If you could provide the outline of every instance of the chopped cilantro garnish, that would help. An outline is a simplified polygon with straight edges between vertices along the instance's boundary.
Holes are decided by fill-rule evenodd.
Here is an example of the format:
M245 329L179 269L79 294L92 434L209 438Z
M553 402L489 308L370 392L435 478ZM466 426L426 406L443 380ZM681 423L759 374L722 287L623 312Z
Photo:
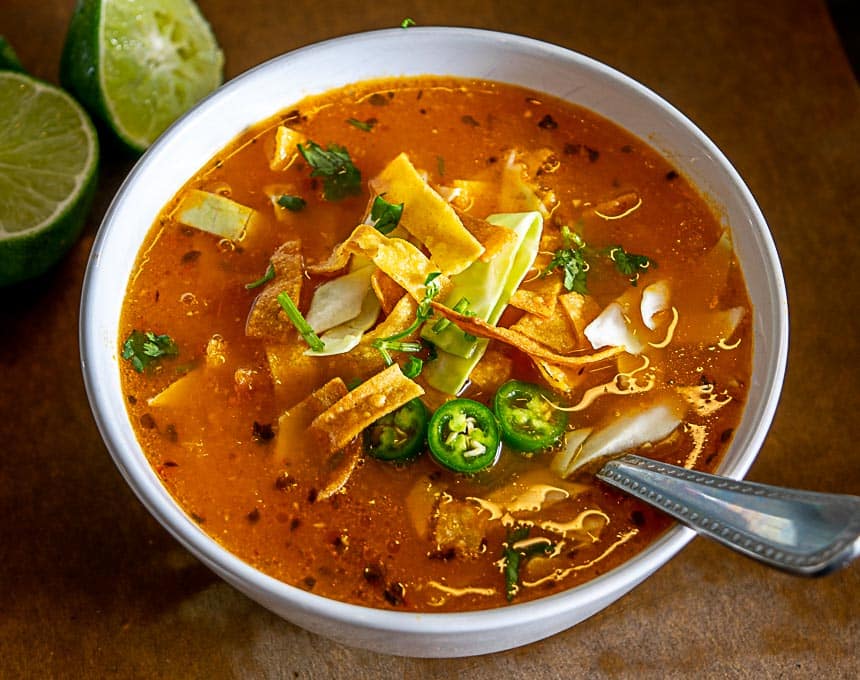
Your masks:
M390 366L393 362L389 352L393 351L410 352L420 352L424 346L419 342L400 342L403 338L408 336L419 328L432 314L431 302L439 294L441 286L438 280L442 272L432 272L425 278L425 296L419 304L416 313L415 320L406 329L385 338L380 338L373 341L372 346L379 351L386 364Z
M587 294L587 273L590 267L585 257L609 256L618 271L629 278L631 285L636 286L640 274L649 268L658 266L655 261L644 255L629 253L620 245L615 245L602 249L589 248L580 236L564 225L560 230L565 246L555 251L551 261L541 274L543 278L557 269L562 269L564 287L569 291Z
M652 266L656 267L656 263L648 257L644 255L630 253L626 252L622 246L616 245L608 248L608 255L615 264L617 270L624 275L628 277L631 285L636 286L641 273L645 271Z
M470 302L467 298L461 297L456 304L452 307L453 311L470 316L474 316L476 313L469 311ZM446 318L439 319L433 326L432 330L437 333L441 332L446 328L451 325L452 322Z
M299 333L313 351L320 352L324 350L325 344L317 335L300 312L287 292L282 292L277 295L277 300L291 322L296 328Z
M166 356L176 356L180 352L174 340L168 335L157 335L151 331L141 332L134 329L124 342L121 355L123 359L130 360L133 366L138 372L142 372L151 364Z
M263 276L260 278L250 283L245 284L245 288L249 290L257 288L272 280L276 276L275 268L271 260Z
M400 27L405 29L416 25L416 22L412 19L408 17L407 17L402 20Z
M359 120L355 118L350 118L345 121L349 124L363 131L368 132L372 131L373 128L377 121L373 118L368 119L364 121Z
M583 294L587 294L587 274L589 267L585 259L583 252L585 244L581 237L566 226L562 226L561 232L564 243L563 247L555 251L552 260L542 273L543 278L557 269L561 269L563 274L563 284L566 290L573 291Z
M324 195L327 201L338 201L348 196L360 193L361 189L361 173L352 162L348 152L345 148L333 143L324 149L311 140L305 144L298 144L297 148L305 160L312 169L311 177L323 177Z
M410 356L402 368L402 371L405 376L409 378L415 378L422 372L424 361L418 357Z
M519 571L524 560L535 554L550 554L555 546L548 540L544 539L520 548L515 548L515 544L528 538L531 527L527 525L523 525L509 531L504 546L503 556L504 572L506 587L506 596L508 601L512 601L519 590Z
M282 194L277 200L277 204L282 207L293 212L301 211L305 207L306 202L302 197L294 195Z
M436 156L437 164L437 171L440 176L445 176L445 160L443 156Z
M382 195L378 195L374 200L371 209L370 217L376 230L385 235L389 233L395 229L399 223L404 207L404 203L396 204L387 202Z

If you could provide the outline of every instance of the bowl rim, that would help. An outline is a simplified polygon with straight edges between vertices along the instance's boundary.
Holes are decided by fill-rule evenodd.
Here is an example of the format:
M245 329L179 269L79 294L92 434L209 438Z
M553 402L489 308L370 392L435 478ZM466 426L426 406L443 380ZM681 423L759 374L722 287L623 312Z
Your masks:
M299 48L265 61L235 77L204 99L174 123L135 164L118 189L105 214L93 244L84 279L80 310L79 342L85 388L98 429L120 473L144 506L178 542L235 586L249 584L302 611L324 611L325 618L381 631L397 631L428 635L492 630L509 626L513 617L520 626L565 613L583 601L595 601L609 593L624 593L667 562L693 538L695 532L680 525L673 526L636 555L605 574L558 593L524 603L464 612L402 612L346 603L309 592L266 575L221 546L186 515L158 479L141 450L127 450L107 407L110 400L122 396L109 394L100 380L105 366L97 367L100 342L92 317L98 314L95 295L97 284L105 285L99 274L100 259L120 207L145 169L160 158L166 148L217 98L221 98L285 60L308 56L359 41L400 38L405 29L393 28L357 33L333 38ZM502 40L521 48L573 62L595 71L651 100L695 136L727 173L755 221L764 255L774 266L770 293L778 304L774 367L753 435L745 453L720 473L738 480L744 476L756 458L771 426L784 379L788 352L788 313L786 289L777 250L766 221L747 186L721 150L685 115L653 91L618 70L568 48L520 35L483 29L439 26L409 27L409 36L431 36L452 33L465 39ZM107 361L118 366L118 355Z

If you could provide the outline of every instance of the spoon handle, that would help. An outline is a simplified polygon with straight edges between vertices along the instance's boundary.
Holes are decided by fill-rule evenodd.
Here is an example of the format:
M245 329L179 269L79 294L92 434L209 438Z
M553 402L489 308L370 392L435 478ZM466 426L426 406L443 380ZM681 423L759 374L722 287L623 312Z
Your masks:
M597 474L598 478L657 507L701 534L710 537L743 554L790 573L808 576L822 575L843 567L860 554L860 497L797 490L735 480L690 470L630 454L605 463Z

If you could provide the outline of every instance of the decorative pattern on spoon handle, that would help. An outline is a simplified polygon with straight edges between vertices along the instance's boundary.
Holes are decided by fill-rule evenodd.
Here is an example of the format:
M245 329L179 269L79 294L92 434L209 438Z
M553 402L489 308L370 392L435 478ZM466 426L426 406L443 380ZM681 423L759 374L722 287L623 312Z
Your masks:
M791 573L810 576L822 575L845 565L860 554L860 497L803 491L729 479L679 467L630 454L608 462L597 474L598 478L646 501L702 534L706 535L746 555Z

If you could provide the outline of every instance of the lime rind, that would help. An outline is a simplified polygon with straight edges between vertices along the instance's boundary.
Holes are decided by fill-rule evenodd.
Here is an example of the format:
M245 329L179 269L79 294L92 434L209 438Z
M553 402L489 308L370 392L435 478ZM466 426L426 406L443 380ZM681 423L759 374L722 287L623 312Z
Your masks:
M117 134L129 145L139 150L145 149L179 116L222 83L223 55L208 24L194 3L187 0L140 0L134 4L102 0L99 24L99 44L98 75L107 116Z

